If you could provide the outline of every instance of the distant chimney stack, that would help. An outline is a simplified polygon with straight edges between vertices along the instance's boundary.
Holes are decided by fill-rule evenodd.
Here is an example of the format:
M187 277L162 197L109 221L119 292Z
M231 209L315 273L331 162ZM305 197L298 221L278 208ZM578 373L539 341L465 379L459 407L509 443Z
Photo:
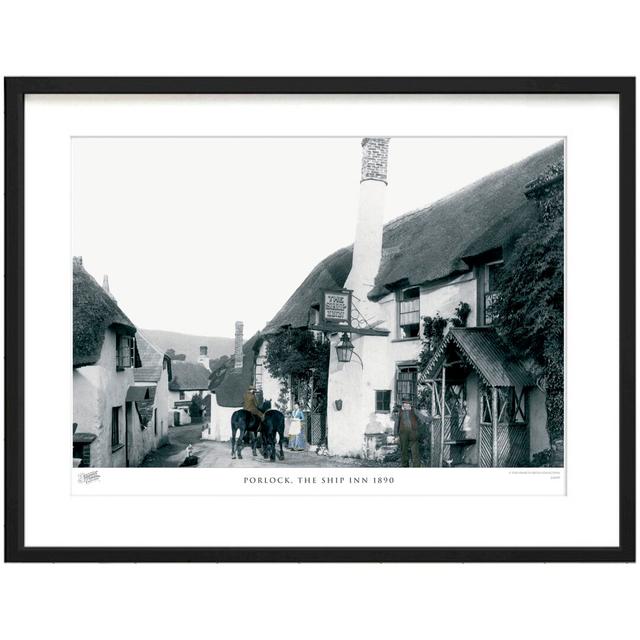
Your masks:
M234 366L235 369L241 369L243 366L243 322L238 320L235 324L235 350L234 357L235 361Z
M104 291L115 301L115 299L113 295L110 291L108 275L105 274L103 277L103 282L102 286Z
M199 347L200 352L198 362L207 369L210 370L210 366L208 354L208 347L205 345Z

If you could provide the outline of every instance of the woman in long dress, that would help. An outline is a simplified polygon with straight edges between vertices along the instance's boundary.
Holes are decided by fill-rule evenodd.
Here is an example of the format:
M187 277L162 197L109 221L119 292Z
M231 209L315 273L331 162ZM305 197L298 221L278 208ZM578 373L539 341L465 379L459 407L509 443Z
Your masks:
M295 403L291 418L289 430L289 449L294 450L302 451L305 450L305 441L303 429L303 424L304 414L298 403Z

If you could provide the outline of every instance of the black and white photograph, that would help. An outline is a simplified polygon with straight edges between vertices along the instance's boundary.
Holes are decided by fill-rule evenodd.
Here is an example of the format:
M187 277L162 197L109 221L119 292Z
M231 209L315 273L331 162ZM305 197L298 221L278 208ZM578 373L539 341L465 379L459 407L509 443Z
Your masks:
M584 3L434 2L222 2L214 1L77 3L24 0L2 5L0 48L4 79L4 534L0 596L4 637L20 639L81 635L89 640L185 637L327 640L328 635L384 640L414 636L500 640L624 638L637 626L637 217L637 12L630 2Z
M630 207L629 84L623 79L333 80L271 79L23 80L8 83L22 108L8 110L9 145L9 204L8 289L15 303L6 317L10 348L7 383L12 518L10 541L18 557L166 561L190 560L375 561L558 561L579 558L620 560L631 552L632 386L630 317L632 244ZM54 372L43 385L43 363Z
M73 137L71 144L73 315L73 467L212 468L414 468L417 475L433 469L564 467L565 215L565 139L557 137L417 137L372 135L345 137Z

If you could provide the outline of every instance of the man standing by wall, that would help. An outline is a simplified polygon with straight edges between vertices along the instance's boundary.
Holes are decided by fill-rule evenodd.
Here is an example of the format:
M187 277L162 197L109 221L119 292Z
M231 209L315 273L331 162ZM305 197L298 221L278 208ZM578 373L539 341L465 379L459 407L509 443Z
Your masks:
M413 409L409 398L405 397L402 400L402 405L395 418L394 425L394 435L399 438L401 454L401 467L409 467L409 460L411 457L412 467L421 467L419 432L419 419L414 409Z

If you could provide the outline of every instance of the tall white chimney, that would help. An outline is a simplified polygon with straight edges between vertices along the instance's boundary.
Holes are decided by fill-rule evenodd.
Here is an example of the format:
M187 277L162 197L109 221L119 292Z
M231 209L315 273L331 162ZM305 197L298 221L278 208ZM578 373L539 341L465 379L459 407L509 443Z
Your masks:
M208 348L205 344L204 346L200 346L200 351L198 359L198 362L208 370L210 370L210 363L208 355Z
M352 265L345 287L353 290L354 304L367 320L371 321L375 308L367 299L368 292L372 289L381 262L383 228L387 181L387 167L389 138L363 138L362 143L363 152L362 157L360 197Z
M243 367L243 321L236 321L235 326L235 337L234 368L237 370Z

